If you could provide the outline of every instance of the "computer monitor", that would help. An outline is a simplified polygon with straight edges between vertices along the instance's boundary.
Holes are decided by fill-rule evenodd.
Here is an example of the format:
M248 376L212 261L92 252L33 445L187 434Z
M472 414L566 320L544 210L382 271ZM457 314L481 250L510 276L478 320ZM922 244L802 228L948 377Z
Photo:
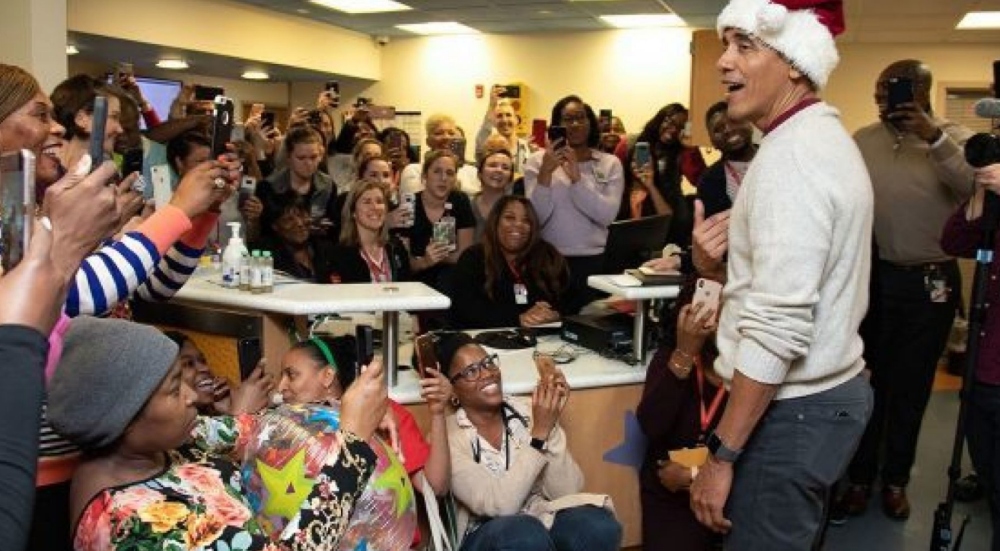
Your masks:
M144 77L136 77L136 82L140 89L144 97L153 107L162 121L168 118L171 106L176 97L180 94L182 87L181 81L177 80L173 80ZM145 122L140 118L140 128L146 129Z
M659 256L666 242L672 215L655 215L632 220L625 220L612 223L609 227L609 232L605 250L605 266L604 273L611 274L618 274L629 268L635 268L653 256Z

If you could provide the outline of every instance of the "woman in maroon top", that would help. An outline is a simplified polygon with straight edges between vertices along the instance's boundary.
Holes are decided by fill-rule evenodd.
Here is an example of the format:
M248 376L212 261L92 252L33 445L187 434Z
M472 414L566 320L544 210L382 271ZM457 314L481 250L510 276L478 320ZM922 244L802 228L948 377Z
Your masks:
M716 548L721 540L697 521L690 507L688 490L699 469L689 460L683 462L693 466L681 465L679 454L707 456L704 439L717 422L725 406L726 392L711 366L717 352L709 340L716 330L717 313L710 307L699 304L690 304L693 286L687 285L677 303L681 307L668 316L667 328L677 330L665 332L668 342L658 350L648 368L643 395L637 410L637 418L648 441L646 455L640 471L640 487L642 510L642 545L648 549L669 549L673 551L703 551ZM677 343L669 342L674 334Z
M992 551L1000 550L1000 454L1000 356L1000 311L987 306L976 366L968 416L967 435L970 456L990 505L993 533ZM976 170L975 179L978 191L968 203L962 205L945 224L941 241L942 248L947 254L972 259L976 254L983 230L982 216L984 193L1000 193L1000 164L993 164ZM1000 243L994 235L993 249L994 259L989 268L990 275L986 292L986 297L996 297L1000 291Z

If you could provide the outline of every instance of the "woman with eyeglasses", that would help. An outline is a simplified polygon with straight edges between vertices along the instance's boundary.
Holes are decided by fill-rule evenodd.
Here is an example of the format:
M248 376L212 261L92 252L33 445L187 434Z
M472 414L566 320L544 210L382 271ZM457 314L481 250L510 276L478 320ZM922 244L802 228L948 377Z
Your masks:
M531 200L540 221L542 237L557 248L569 264L571 278L570 289L585 303L597 296L587 285L587 276L603 272L604 266L604 251L608 235L608 227L617 215L624 187L624 176L621 163L616 156L599 151L600 130L597 118L590 106L577 96L572 95L559 100L552 109L551 126L565 128L565 139L558 137L530 157L524 168L526 196Z
M529 401L504 395L498 355L489 355L465 333L442 333L437 344L437 354L443 371L453 385L455 413L447 419L448 437L451 454L451 488L457 504L457 531L461 551L512 549L526 551L555 549L561 551L619 549L622 527L604 505L607 497L579 494L584 484L582 472L567 448L566 436L558 422L569 395L569 387L560 371L539 382Z

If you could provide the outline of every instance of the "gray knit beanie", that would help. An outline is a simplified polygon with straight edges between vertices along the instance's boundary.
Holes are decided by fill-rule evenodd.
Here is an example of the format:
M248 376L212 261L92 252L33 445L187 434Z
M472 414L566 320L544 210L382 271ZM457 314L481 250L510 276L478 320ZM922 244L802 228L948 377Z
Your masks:
M81 317L73 320L65 337L63 355L48 387L48 419L57 432L83 449L101 448L115 442L141 410L165 377L178 355L178 346L156 328L122 320Z

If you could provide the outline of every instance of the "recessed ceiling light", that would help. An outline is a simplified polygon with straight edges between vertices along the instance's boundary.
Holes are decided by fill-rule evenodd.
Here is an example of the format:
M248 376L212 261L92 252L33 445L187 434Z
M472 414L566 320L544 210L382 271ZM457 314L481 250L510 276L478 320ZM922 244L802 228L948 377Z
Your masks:
M245 79L252 80L265 80L269 79L269 75L266 71L253 70L249 70L243 72L241 76Z
M1000 12L996 11L987 11L983 12L968 12L957 25L955 29L995 29L1000 28Z
M478 34L480 31L456 22L427 22L429 23L395 25L395 27L412 33L427 35L450 34Z
M74 45L67 45L66 50L66 54L69 55L75 55L79 53L79 52L78 48Z
M411 7L392 0L308 0L312 3L324 7L352 14L374 13L395 12L412 10Z
M181 70L189 68L189 64L185 61L180 59L162 59L156 62L156 66L160 68L165 69Z
M632 15L612 15L600 16L600 19L615 27L622 28L676 27L683 27L687 25L680 17L674 14L634 14Z

